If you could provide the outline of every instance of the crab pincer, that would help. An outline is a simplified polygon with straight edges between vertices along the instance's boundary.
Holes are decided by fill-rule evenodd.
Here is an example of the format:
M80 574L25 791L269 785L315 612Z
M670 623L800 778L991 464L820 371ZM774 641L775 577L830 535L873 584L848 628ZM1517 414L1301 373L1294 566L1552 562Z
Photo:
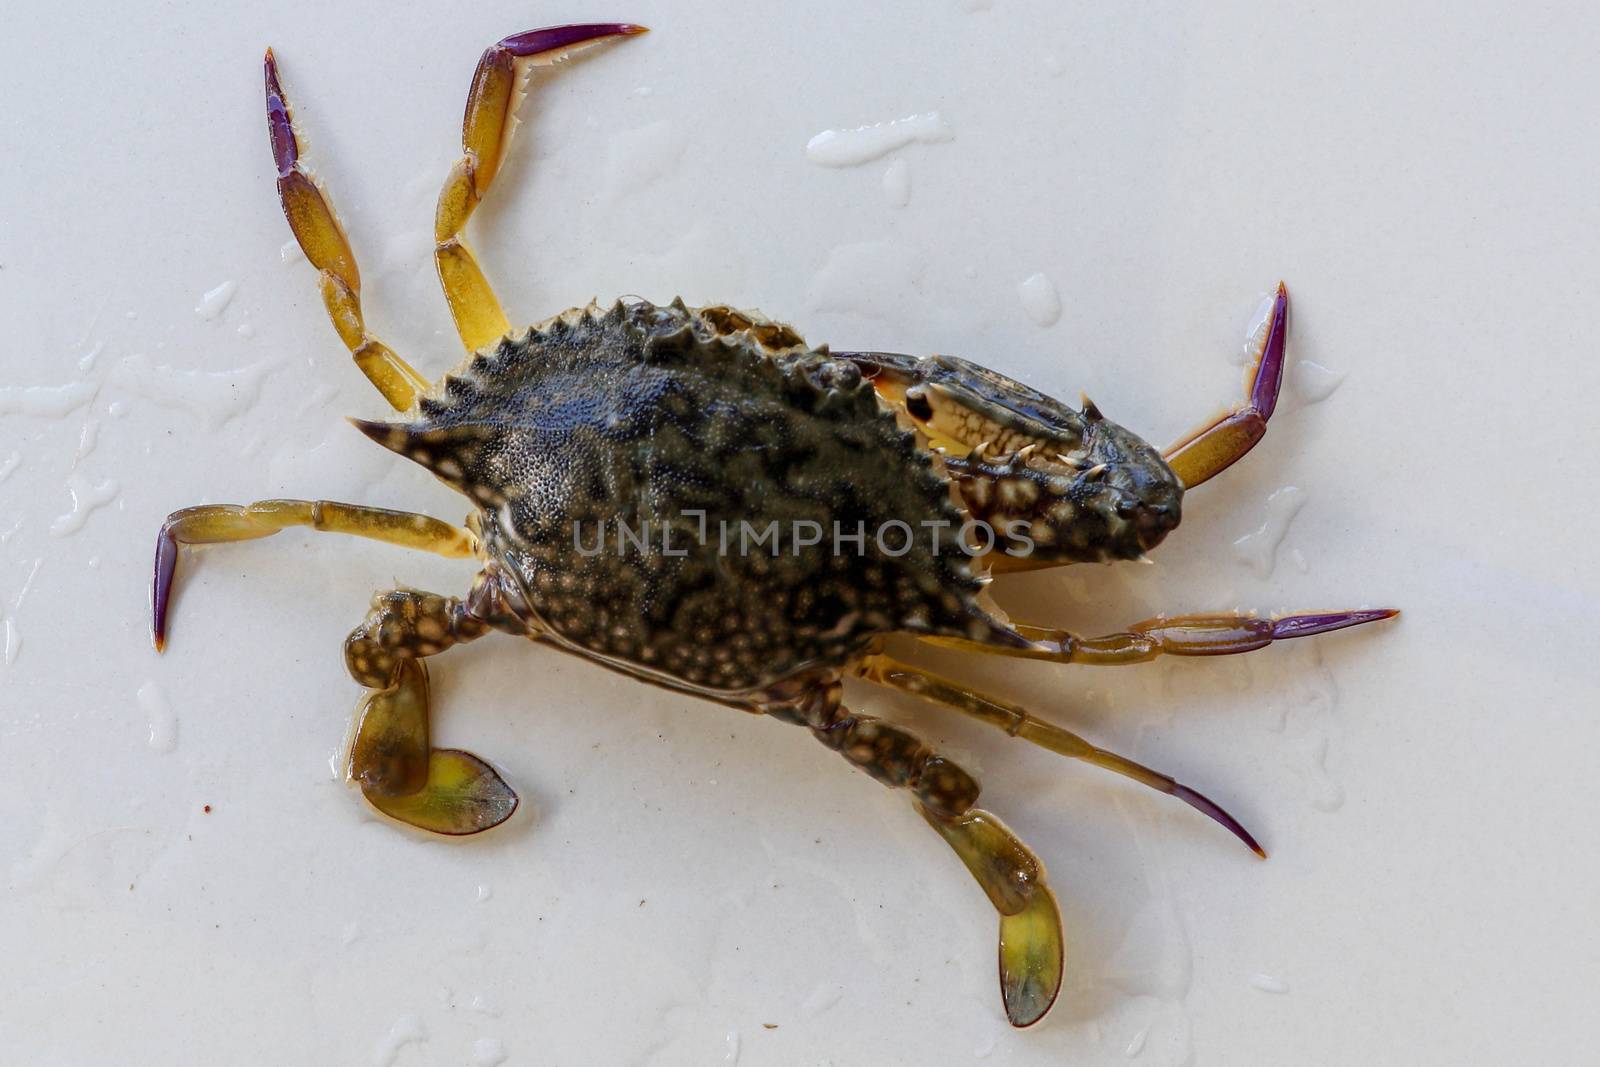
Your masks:
M1167 449L1164 457L1186 488L1191 488L1215 476L1248 453L1265 435L1268 421L1274 412L1283 376L1289 310L1286 286L1280 282L1275 293L1259 349L1251 365L1245 401L1231 411L1199 428Z

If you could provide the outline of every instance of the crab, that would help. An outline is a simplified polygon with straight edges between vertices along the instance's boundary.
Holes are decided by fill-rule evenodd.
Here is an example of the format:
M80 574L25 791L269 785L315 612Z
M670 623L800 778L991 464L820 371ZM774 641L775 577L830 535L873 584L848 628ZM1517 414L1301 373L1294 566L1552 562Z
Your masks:
M1392 609L1336 611L1265 618L1239 612L1155 618L1091 638L1008 619L988 596L992 576L1089 561L1140 560L1179 524L1183 494L1236 462L1264 436L1283 373L1289 299L1280 284L1258 339L1243 401L1163 452L1106 418L1088 400L1075 409L996 372L953 357L830 351L754 311L630 300L569 310L530 328L513 329L462 235L469 218L505 163L515 115L532 71L589 46L646 32L643 26L616 23L561 26L508 36L485 51L472 80L463 123L463 154L444 181L435 222L437 272L467 357L432 384L366 328L356 258L328 197L306 167L272 50L264 56L267 119L282 211L317 276L323 303L356 364L400 416L397 421L351 420L370 439L420 464L473 502L463 526L418 514L339 502L279 499L185 508L169 516L157 537L152 596L152 640L160 651L182 546L266 537L292 526L339 532L482 563L471 590L460 599L403 588L381 593L343 647L348 670L363 687L346 773L378 812L435 834L473 835L506 821L518 796L489 763L465 751L431 746L427 658L496 630L560 650L662 688L797 725L886 786L907 790L919 815L954 849L999 914L999 975L1004 1011L1016 1027L1033 1025L1051 1008L1062 982L1064 949L1058 906L1040 859L979 800L977 780L909 731L846 705L841 684L851 677L917 696L1043 747L1129 777L1199 809L1264 859L1265 851L1243 826L1203 794L1007 701L893 658L884 649L893 634L964 651L1078 664L1132 664L1163 656L1223 655L1392 617Z

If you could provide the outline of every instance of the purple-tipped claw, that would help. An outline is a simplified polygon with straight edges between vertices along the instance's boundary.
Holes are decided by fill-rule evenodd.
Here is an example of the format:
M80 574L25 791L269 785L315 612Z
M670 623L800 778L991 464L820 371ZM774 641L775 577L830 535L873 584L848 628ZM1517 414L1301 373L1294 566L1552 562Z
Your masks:
M1225 827L1257 855L1263 859L1267 858L1267 854L1248 831L1241 824L1218 805L1202 794L1184 785L1174 783L1171 795L1183 801Z
M1272 620L1272 635L1273 640L1283 640L1325 633L1349 627L1396 617L1400 612L1396 609L1366 609L1353 611L1292 615Z
M648 33L647 27L625 23L613 24L579 24L539 29L513 35L499 41L497 46L516 57L523 58L563 49L588 42L614 36Z
M158 535L155 553L151 594L152 621L151 630L154 648L159 653L164 651L168 608L179 551L178 543L172 532L172 525L170 521L164 523Z
M272 149L279 177L285 177L293 170L298 159L298 147L287 105L281 86L273 52L269 47L265 53L264 64L267 116Z
M1286 286L1280 281L1275 297L1267 336L1258 368L1251 390L1250 405L1265 423L1273 414L1282 382L1287 328L1288 302Z

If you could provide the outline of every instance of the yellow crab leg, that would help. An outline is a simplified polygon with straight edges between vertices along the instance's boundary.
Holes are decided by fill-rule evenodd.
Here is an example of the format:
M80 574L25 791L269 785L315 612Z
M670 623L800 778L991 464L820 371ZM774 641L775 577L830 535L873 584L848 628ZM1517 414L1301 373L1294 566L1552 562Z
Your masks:
M463 229L501 166L516 123L515 114L531 66L554 64L580 47L612 38L646 32L644 27L628 24L585 24L539 29L505 38L485 51L474 75L465 110L462 139L464 155L451 169L438 200L435 224L435 260L440 281L464 346L470 352L491 345L510 332L510 324L485 276L463 238Z
M1248 831L1235 819L1207 797L1164 774L1092 744L1079 735L1034 716L1018 706L995 699L953 681L910 666L883 655L864 657L856 671L864 679L909 693L956 710L1047 749L1118 773L1183 801L1221 824L1261 858L1267 855Z
M1063 976L1064 948L1058 906L1046 883L1043 863L994 814L976 807L980 784L955 762L937 753L912 732L868 715L857 715L841 704L842 688L837 680L826 680L760 706L760 710L781 720L808 727L817 739L887 787L908 789L919 812L958 854L1000 915L999 967L1001 991L1008 1018L1015 1027L1027 1027L1041 1019L1055 1001Z
M357 365L397 411L406 411L429 385L410 365L366 330L360 303L360 279L355 257L331 203L299 156L299 146L288 103L281 86L274 54L269 47L264 62L269 133L278 173L277 187L284 214L301 249L319 273L319 291L334 326Z
M157 537L152 588L152 638L157 651L164 649L168 608L181 545L240 541L269 536L287 527L304 526L319 530L349 534L455 558L471 557L478 551L478 539L471 531L422 514L328 501L273 499L245 505L201 505L180 510L168 516Z
M1253 651L1278 641L1319 634L1398 616L1397 609L1365 609L1317 613L1304 613L1265 618L1249 613L1225 613L1204 615L1160 616L1131 625L1127 631L1088 638L1066 630L1015 623L1012 628L1033 644L1021 648L940 636L920 637L928 643L970 651L1073 664L1120 665L1146 662L1161 655L1194 656L1228 655Z

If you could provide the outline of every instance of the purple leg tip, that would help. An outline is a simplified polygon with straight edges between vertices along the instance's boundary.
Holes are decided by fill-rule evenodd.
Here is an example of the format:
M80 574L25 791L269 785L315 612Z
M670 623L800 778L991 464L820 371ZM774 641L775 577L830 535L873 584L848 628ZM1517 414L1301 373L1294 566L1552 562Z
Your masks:
M1258 372L1251 391L1250 404L1265 422L1273 414L1281 386L1285 354L1288 302L1286 286L1280 282L1274 301L1268 332Z
M274 158L279 177L284 177L292 171L298 159L298 147L279 79L274 55L270 47L265 54L264 64L267 114L269 130Z
M163 651L166 640L166 626L170 593L173 583L179 547L168 526L164 524L158 536L153 569L151 596L152 619L151 630L153 644L157 652Z
M1258 856L1265 859L1267 854L1248 831L1234 818L1207 797L1188 787L1175 783L1171 794L1218 822L1232 833Z
M529 57L612 36L633 35L647 32L647 27L626 23L610 24L579 24L539 29L509 36L499 42L498 46L516 57Z
M1272 636L1276 641L1319 634L1394 617L1400 613L1394 609L1369 609L1364 610L1287 616L1273 621Z

